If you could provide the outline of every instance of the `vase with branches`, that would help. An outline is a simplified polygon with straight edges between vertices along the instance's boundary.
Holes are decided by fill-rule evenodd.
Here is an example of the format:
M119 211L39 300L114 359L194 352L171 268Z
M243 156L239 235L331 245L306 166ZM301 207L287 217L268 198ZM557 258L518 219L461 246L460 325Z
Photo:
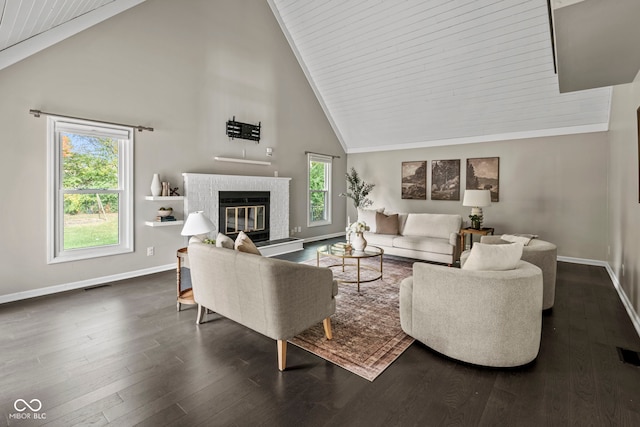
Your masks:
M348 192L339 194L340 197L346 197L352 199L353 203L356 208L365 208L373 204L373 201L368 198L368 194L372 191L376 184L367 183L361 179L354 167L351 167L350 171L345 174Z

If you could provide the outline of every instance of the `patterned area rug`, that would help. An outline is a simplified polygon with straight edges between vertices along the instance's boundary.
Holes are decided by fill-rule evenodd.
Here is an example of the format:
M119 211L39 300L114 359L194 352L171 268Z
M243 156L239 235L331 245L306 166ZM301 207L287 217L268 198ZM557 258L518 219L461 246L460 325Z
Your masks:
M412 274L412 262L385 258L383 266L383 278L369 283L362 283L359 295L356 289L356 284L339 284L339 291L336 297L336 312L331 318L333 339L328 341L325 337L321 323L288 341L366 379L372 381L415 341L403 332L400 325L399 310L399 287L401 280ZM352 280L355 276L355 267L347 267L344 274L339 267L333 267L334 278ZM361 260L362 265L379 268L379 258ZM362 279L372 278L380 274L361 267ZM331 258L323 257L320 266L326 266L339 260ZM313 265L317 265L314 259L303 263Z

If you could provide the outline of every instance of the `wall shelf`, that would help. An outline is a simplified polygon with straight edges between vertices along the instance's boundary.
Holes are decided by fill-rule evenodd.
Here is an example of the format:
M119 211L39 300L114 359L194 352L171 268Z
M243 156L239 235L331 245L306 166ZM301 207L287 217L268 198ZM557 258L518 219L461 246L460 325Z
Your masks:
M146 195L145 200L152 201L175 201L184 200L184 196L147 196Z
M252 164L270 166L272 162L265 161L251 160L235 158L231 158L215 156L214 158L216 161L231 162L239 163Z
M175 221L167 221L163 222L159 221L145 221L145 225L147 226L154 227L161 227L179 225L185 224L183 220L177 220Z

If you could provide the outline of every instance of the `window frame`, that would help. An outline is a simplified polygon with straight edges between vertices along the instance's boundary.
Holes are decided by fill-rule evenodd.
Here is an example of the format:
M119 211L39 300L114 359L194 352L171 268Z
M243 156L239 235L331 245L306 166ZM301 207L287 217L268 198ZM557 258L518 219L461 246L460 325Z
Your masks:
M307 153L307 227L312 227L323 226L332 224L332 168L333 158L334 157L311 153ZM325 163L325 190L321 190L326 194L325 210L327 214L326 219L319 221L311 221L311 193L318 191L311 189L311 162L318 162Z
M134 252L133 214L133 194L134 128L130 127L48 115L47 123L47 263L52 264L96 258ZM118 140L118 189L63 189L61 148L62 140L60 136L62 132L102 137L109 137ZM65 194L118 194L118 244L64 250L64 198Z

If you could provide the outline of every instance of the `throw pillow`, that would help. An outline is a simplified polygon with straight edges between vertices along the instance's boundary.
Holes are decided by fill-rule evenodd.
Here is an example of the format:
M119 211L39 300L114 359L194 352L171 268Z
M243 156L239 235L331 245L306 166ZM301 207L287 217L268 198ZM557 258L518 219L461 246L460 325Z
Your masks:
M533 237L529 237L521 235L515 235L503 234L500 238L505 241L513 243L522 243L525 247L529 244Z
M376 213L383 213L385 208L373 209L364 209L358 208L358 217L357 222L363 222L370 228L369 232L376 233Z
M515 269L522 256L523 250L523 244L519 243L501 244L497 245L491 244L475 243L472 248L468 257L462 268L464 270L487 271L498 271L511 270Z
M227 236L221 233L218 233L216 239L216 247L220 247L228 249L233 249L235 248L235 244L234 240Z
M257 248L251 239L242 231L238 235L235 242L235 250L241 252L253 254L257 255L261 255L260 251Z
M399 233L399 229L398 214L387 215L383 213L376 212L375 233L380 234L385 234L396 235Z

